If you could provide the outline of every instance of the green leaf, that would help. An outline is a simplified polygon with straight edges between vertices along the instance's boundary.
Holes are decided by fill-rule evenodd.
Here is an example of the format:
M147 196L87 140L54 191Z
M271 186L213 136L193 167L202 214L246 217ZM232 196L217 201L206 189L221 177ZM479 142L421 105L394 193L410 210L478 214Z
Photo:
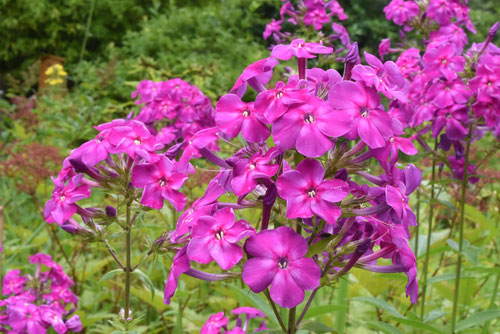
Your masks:
M348 310L348 306L346 305L331 304L329 305L323 305L319 306L311 307L308 309L306 314L303 319L309 319L324 314L336 312L341 310L344 311Z
M99 281L98 280L98 284L100 284L106 280L108 280L112 278L120 273L124 273L125 272L121 269L114 269L116 270L112 270L103 275Z
M308 257L312 257L317 254L323 251L324 251L328 244L334 237L335 236L331 236L326 238L325 238L311 245L308 250L305 256Z
M495 309L497 310L488 310L476 313L461 321L456 325L456 331L460 331L464 329L478 325L483 324L488 321L496 318L500 318L500 309Z
M396 317L405 318L401 313L394 308L394 306L387 302L383 300L377 298L371 297L355 297L351 300L362 302L365 302L376 306Z
M274 329L270 329L261 331L257 332L260 334L282 334L284 333L280 330Z
M151 293L152 300L154 299L155 295L155 289L154 285L151 280L145 273L138 269L136 269L131 273L133 274L139 277L139 278L147 287Z
M462 248L462 255L463 255L471 262L475 264L478 264L478 259L479 249L476 247L471 245L469 241L464 239L463 241ZM448 238L447 243L451 249L460 254L459 249L459 244L456 242Z
M387 334L403 334L403 332L398 328L391 324L379 321L371 321L367 323L370 327L377 329Z
M391 316L390 318L397 321L401 323L415 328L424 329L428 331L434 333L443 334L445 333L441 331L436 328L426 324L420 321L407 319L408 318L402 318Z
M308 330L313 333L338 333L331 328L325 325L318 322L308 322L299 327L302 329Z

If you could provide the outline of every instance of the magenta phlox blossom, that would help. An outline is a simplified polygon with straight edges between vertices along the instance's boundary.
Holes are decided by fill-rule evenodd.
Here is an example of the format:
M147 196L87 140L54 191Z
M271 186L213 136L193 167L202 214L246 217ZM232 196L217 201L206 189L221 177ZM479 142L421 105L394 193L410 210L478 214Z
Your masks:
M456 24L449 24L445 26L441 26L438 31L434 31L430 33L430 39L432 44L439 43L451 43L461 48L462 48L466 45L468 41L467 36L464 30Z
M270 286L270 293L272 300L282 307L289 308L295 307L304 300L304 290L312 290L318 287L321 273L321 269L312 258L304 258L308 248L306 240L289 227L282 226L274 230L265 230L251 236L245 243L245 251L250 257L244 265L242 273L242 279L250 288L253 292L258 293Z
M405 103L407 102L407 92L408 88L404 78L395 62L389 61L382 63L377 57L365 52L364 56L367 62L371 66L359 65L355 66L352 71L352 78L358 81L363 81L368 86L373 87L378 91L382 93L389 98L395 98Z
M154 135L152 135L145 125L141 122L137 121L128 121L126 124L113 127L110 131L108 139L114 147L112 153L127 153L132 159L136 159L136 155L148 162L154 162L158 160L158 155L154 152L164 147L162 146L164 145L157 141Z
M415 147L411 140L403 137L394 136L394 137L389 138L387 146L373 150L372 155L382 164L387 164L388 159L391 165L396 163L398 160L398 151L400 151L407 155L414 155L418 153L418 151Z
M465 104L470 99L471 93L461 79L456 79L452 81L438 81L433 84L429 89L428 94L434 104L439 108L444 108L449 107L455 104Z
M183 152L179 160L178 171L188 171L189 167L189 161L194 157L199 155L199 150L207 147L211 145L218 140L219 136L219 128L214 127L201 130L197 132L185 143L186 145L183 150Z
M99 133L94 139L87 142L83 144L79 147L71 152L70 158L80 160L86 165L90 167L93 166L107 158L110 153L107 153L113 150L113 145L108 141L109 130L106 130Z
M179 217L176 228L171 237L171 241L175 243L182 236L191 231L192 228L201 216L212 215L215 211L217 207L217 199L227 191L216 180L212 180L207 187L205 194L194 202L189 209L188 209Z
M448 80L450 81L457 78L457 73L464 70L465 62L465 58L459 54L460 50L450 43L443 44L440 44L428 49L424 55L423 60L425 64L424 70L428 75L438 77L442 75Z
M464 105L454 105L445 109L439 109L434 120L431 125L432 135L435 139L443 129L446 129L446 136L451 140L458 140L463 138L467 135L468 131L465 125L468 121L467 107Z
M162 209L165 199L170 202L174 207L178 211L182 210L186 202L186 196L178 191L182 186L184 182L188 178L186 174L177 171L175 162L162 155L157 162L150 164L142 164L134 166L132 173L132 184L138 188L144 188L140 204L157 209Z
M393 135L392 126L392 120L389 114L382 110L380 104L380 96L372 89L358 82L353 82L345 81L336 85L329 94L328 101L331 106L345 114L342 116L350 121L351 130L344 136L353 141L358 136L372 149L385 146L387 139Z
M477 93L477 100L480 102L487 102L500 101L500 60L499 63L496 67L497 68L484 65L480 65L475 74L477 75L469 81L469 86L472 91Z
M444 0L430 0L426 10L428 17L436 21L440 25L444 26L449 24L451 20L455 15L455 11L458 6L454 1Z
M254 190L259 179L269 179L274 175L275 175L279 168L278 164L272 162L281 151L278 148L274 147L264 153L265 152L260 151L254 154L248 159L243 158L238 160L233 168L233 177L231 184L235 195L240 196L244 195Z
M90 188L87 184L81 184L83 176L81 173L71 178L66 185L53 179L55 186L51 199L45 204L44 213L45 220L49 223L55 222L61 225L75 214L79 208L76 202L89 197L91 193Z
M263 116L255 111L254 107L254 103L248 103L242 102L239 96L234 94L227 94L220 98L216 105L216 110L215 119L217 127L230 138L234 138L241 132L242 137L249 142L259 143L264 141L270 136L270 131L264 123L265 120Z
M334 50L330 47L325 47L322 43L306 42L301 39L295 39L288 45L276 45L271 52L271 56L281 60L286 60L290 59L295 56L297 58L316 58L316 54L331 54Z
M403 25L407 25L408 21L419 14L419 7L416 3L412 1L397 0L393 0L384 8L384 12L388 20L392 20L396 24L401 26Z
M271 123L287 112L291 105L303 103L308 98L308 91L304 88L297 85L297 81L290 80L286 85L281 81L276 84L276 88L264 91L258 94L255 103L255 111L264 116L267 121Z
M272 19L270 23L266 24L265 30L263 34L263 38L266 39L270 36L275 33L280 32L281 28L282 21L280 20L276 21L275 19Z
M190 269L190 261L186 253L187 245L177 252L173 259L168 278L165 286L164 295L164 304L169 305L172 297L177 289L179 276Z
M5 275L2 282L2 294L5 295L16 294L20 294L24 289L25 284L27 280L27 278L21 275L20 270L9 270Z
M46 323L50 324L58 334L63 334L67 332L68 330L62 318L62 314L54 310L51 306L47 305L41 305L39 308L41 319Z
M325 8L319 7L314 7L314 8L307 10L307 11L304 16L303 20L306 26L308 26L313 25L314 29L318 31L322 29L323 25L324 24L330 22L330 19L326 12Z
M274 122L272 128L273 137L275 144L283 150L287 150L295 147L299 153L312 158L321 156L334 146L330 137L338 137L347 133L350 129L350 120L348 116L344 116L342 113L332 109L329 104L314 96L310 96L303 104L293 105L286 114ZM335 122L330 121L335 118Z
M279 177L277 182L278 192L280 196L287 201L287 210L286 217L291 219L296 218L312 218L315 214L330 224L335 224L341 213L340 208L333 203L339 202L345 198L349 193L347 184L343 181L338 179L328 180L324 180L324 168L318 160L306 159L297 165L296 169L284 173Z
M341 43L342 44L349 48L351 47L351 42L349 34L346 28L343 26L334 22L333 22L331 27L334 33L336 34L330 36L330 38L332 38L339 39Z
M330 10L332 15L337 15L338 19L342 21L346 20L349 18L348 17L344 12L344 10L336 0L329 0L324 6Z
M9 316L8 320L10 325L15 333L45 334L47 331L43 321L38 307L34 304L29 303L21 301L15 304L7 306L7 312Z
M396 61L396 64L405 78L410 79L414 76L421 71L421 63L420 50L413 48L409 48L402 52Z
M243 258L243 250L236 244L241 240L255 233L255 229L243 220L235 221L235 216L232 208L224 208L215 212L214 216L203 216L199 218L193 229L191 234L192 238L187 248L187 254L189 259L200 263L208 263L215 260L223 270L227 270L231 268Z
M247 84L250 84L250 86L259 92L266 89L264 86L268 83L271 78L273 72L273 68L280 62L278 60L272 57L262 59L248 66L237 79L233 87L231 88L230 93L235 94L242 98L245 93L247 88Z
M206 323L205 323L201 329L201 330L200 334L220 334L221 329L225 328L228 323L229 319L228 318L224 316L224 312L220 312L210 316Z

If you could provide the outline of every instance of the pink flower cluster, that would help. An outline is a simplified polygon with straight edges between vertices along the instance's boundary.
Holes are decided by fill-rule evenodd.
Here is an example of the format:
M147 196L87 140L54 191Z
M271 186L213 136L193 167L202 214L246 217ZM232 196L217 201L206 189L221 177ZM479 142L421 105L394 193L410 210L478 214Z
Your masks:
M132 98L138 98L135 103L143 106L137 117L135 119L149 125L155 123L159 123L157 138L162 144L167 145L177 141L180 139L187 140L195 133L199 130L214 126L214 111L208 98L196 87L178 78L165 81L155 82L148 80L141 81L138 85L137 90L132 94Z
M283 44L292 39L291 34L283 30L283 25L287 23L298 26L307 27L312 26L318 32L320 37L323 38L325 33L331 34L324 40L330 47L333 42L338 40L344 47L349 48L351 44L349 35L345 27L335 22L331 23L332 19L336 16L341 22L348 18L343 9L336 0L330 0L325 2L324 0L309 0L299 1L297 8L288 0L285 0L280 10L280 19L276 21L275 18L267 25L263 34L263 38L268 39L271 35L276 44ZM336 53L340 52L344 49L340 48ZM325 29L326 24L331 29Z
M333 52L330 47L295 39L289 45L278 45L271 51L271 57L252 64L245 69L230 93L221 97L217 103L215 120L221 136L227 140L241 134L246 143L230 157L222 158L205 148L202 155L221 169L210 182L204 195L193 203L179 218L176 229L166 242L178 248L165 289L165 303L169 303L181 274L208 280L230 279L239 276L237 268L242 267L241 278L255 294L269 289L270 298L281 307L291 308L303 302L305 292L320 288L320 277L335 280L355 265L369 270L387 272L405 272L408 277L407 293L416 303L417 289L415 256L408 245L409 227L416 224L415 217L408 203L409 196L421 182L420 171L412 164L401 170L398 160L399 151L409 155L418 153L411 141L402 136L408 125L386 111L380 96L407 102L409 85L396 63L382 61L369 54L365 54L368 65L359 64L356 43L348 53L344 77L334 70L307 69L306 59ZM280 60L297 59L300 74L267 88L275 66ZM257 227L236 218L238 210L262 207L262 216ZM193 269L194 262L204 264L215 261L225 273L213 274ZM334 236L336 243L315 254L308 254L313 244ZM365 165L372 157L386 173L378 176L367 172ZM246 93L247 83L259 93L254 102L243 102L241 98ZM376 260L383 257L392 259L393 266L378 266ZM223 194L234 194L235 202L220 201ZM275 228L268 227L272 220Z
M409 31L418 26L428 27L437 24L440 26L446 26L451 23L464 25L472 32L476 32L469 16L469 8L466 1L456 0L431 0L427 2L423 2L411 0L393 0L384 8L384 12L388 20L392 20L397 25L403 26L405 31Z
M21 270L9 270L2 281L2 295L7 296L0 301L0 332L16 334L45 334L51 326L59 334L70 332L80 332L83 328L78 314L73 315L79 298L70 290L74 283L65 273L60 265L54 262L49 255L39 253L30 257L29 262L36 265L35 275L21 275Z
M228 330L229 319L224 316L224 312L221 312L211 315L201 329L201 334L243 334L248 332L249 323L251 319L258 318L265 318L266 316L263 312L258 309L251 307L240 307L233 310L231 313L236 316L236 323L234 328ZM266 330L265 321L263 320L258 328L252 332L257 332ZM242 318L244 315L244 322Z
M464 24L470 30L474 29L468 17L468 8L462 2L444 1L431 1L426 8L427 18L434 20L437 27L429 33L429 38L425 42L425 53L421 55L419 49L411 48L403 51L396 62L405 78L409 83L409 102L400 99L391 102L389 112L403 124L420 129L415 137L427 150L431 150L421 137L429 130L439 144L439 148L446 152L453 146L456 154L447 156L448 165L455 177L460 178L464 168L464 140L469 134L479 140L488 130L500 138L500 92L498 64L500 64L500 49L491 42L498 29L498 23L492 27L485 42L472 45L466 52L467 36L460 24ZM469 173L475 173L475 166L468 164ZM469 182L477 182L479 178L471 177Z
M212 150L218 150L217 142L217 129L211 126L215 125L214 112L209 100L195 87L179 79L174 79L164 82L141 81L132 96L139 97L137 104L145 104L136 119L120 119L95 127L99 132L96 137L73 150L70 156L65 159L61 172L53 181L55 185L52 198L46 203L44 214L47 222L51 223L55 222L70 233L81 235L91 240L102 232L102 227L93 220L98 219L105 225L115 218L116 212L113 208L83 208L78 202L90 197L92 189L99 188L105 190L119 189L125 183L131 182L127 195L141 204L156 209L162 209L165 199L178 211L182 210L186 202L186 197L179 190L187 178L187 173L193 173L194 169L189 162L192 158L201 156L199 150L206 147ZM84 227L74 219L75 213L81 216Z

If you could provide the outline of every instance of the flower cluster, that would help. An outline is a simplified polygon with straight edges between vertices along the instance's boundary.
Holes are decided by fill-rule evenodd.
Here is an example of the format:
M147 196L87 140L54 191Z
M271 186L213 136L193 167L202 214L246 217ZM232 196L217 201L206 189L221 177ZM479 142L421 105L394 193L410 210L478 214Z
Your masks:
M498 29L498 23L492 27L485 42L473 45L466 51L468 41L467 36L461 24L473 32L473 26L468 16L468 7L463 2L440 0L430 2L419 15L425 15L428 25L414 25L418 29L429 34L424 44L425 52L421 55L419 49L411 48L404 50L396 61L409 85L408 101L392 101L389 112L402 123L419 130L415 137L426 150L432 151L438 148L447 153L453 146L454 154L448 155L442 163L448 166L455 178L462 179L465 161L464 156L464 144L467 137L479 139L487 132L492 132L498 137L500 133L500 86L497 81L499 77L497 68L500 61L500 49L491 42ZM434 148L430 148L421 137L429 131L438 145ZM386 13L394 13L396 4L401 2L403 6L410 6L411 1L393 1L386 9ZM475 174L476 165L468 164L468 174ZM478 177L471 177L468 181L474 183L478 181Z
M78 332L82 330L82 326L79 316L74 313L79 298L70 290L74 283L65 273L60 265L54 262L49 255L39 253L30 257L29 262L36 265L35 275L21 275L21 270L9 270L2 281L2 294L7 298L0 300L0 332L6 332L14 334L45 334L50 326L59 334L63 334L69 331Z
M409 205L409 196L418 186L421 180L420 171L413 165L401 166L398 162L399 151L409 155L418 153L411 141L402 136L408 125L386 111L381 100L381 96L400 101L408 101L408 84L397 64L391 61L384 63L371 54L365 54L368 65L360 65L355 43L349 51L343 78L336 70L307 69L307 60L321 54L331 54L334 50L321 44L295 40L288 44L274 47L269 58L258 61L245 69L232 90L217 102L215 119L221 138L228 139L241 135L246 143L230 157L222 158L205 148L203 156L221 169L211 181L204 195L193 203L180 217L175 231L169 232L170 240L165 241L178 248L165 289L165 302L169 303L181 274L207 280L231 279L240 275L236 268L242 268L241 278L254 293L269 291L269 297L281 307L293 308L304 300L305 291L315 290L347 273L354 266L378 272L404 272L408 277L407 293L415 304L418 295L415 256L408 244L410 226L416 225L416 219ZM299 74L268 88L273 68L279 61L297 58ZM238 210L262 207L262 217L257 227L236 218ZM205 264L214 260L225 273L212 274L193 268L194 262ZM254 102L242 102L248 84L258 92ZM380 173L376 174L366 167L378 161ZM376 264L379 258L391 258L392 265ZM223 194L235 196L235 202L220 201Z
M229 319L224 316L224 312L220 312L216 314L211 315L207 321L201 329L201 334L243 334L248 332L249 323L251 319L258 318L264 318L266 317L264 313L258 309L250 307L240 307L233 310L231 313L236 316L236 323L234 328L228 330ZM266 330L265 321L263 320L258 328L252 332L257 332ZM244 321L241 319L244 315Z
M348 19L343 9L336 0L330 0L325 2L324 0L308 0L300 1L296 9L290 0L285 0L280 10L280 20L273 19L266 27L262 37L267 40L271 35L276 44L283 44L293 39L291 34L283 29L282 25L287 22L295 26L303 27L305 29L312 26L317 33L319 38L325 41L329 46L333 46L334 42L339 41L343 47L335 51L335 54L340 53L344 48L349 48L351 44L350 37L344 26L335 22L331 22L334 17L341 21ZM327 24L328 28L324 28Z
M178 78L165 81L155 82L148 80L141 81L138 85L137 90L132 94L132 98L137 98L136 104L143 105L141 110L135 119L151 126L156 122L158 131L157 138L162 144L167 145L178 142L180 140L188 140L193 134L202 129L214 126L214 111L208 98L196 87Z
M409 31L415 28L422 29L427 31L432 30L437 26L445 27L451 23L456 24L465 25L468 30L475 33L475 29L469 17L469 8L466 1L456 0L430 0L425 2L409 0L393 0L384 8L384 12L388 20L392 20L394 23L403 27L405 31ZM454 32L449 30L448 32Z
M91 196L91 189L98 188L113 192L118 189L130 200L155 209L162 209L165 199L178 211L182 210L186 202L186 198L179 190L189 174L195 171L189 162L192 158L201 156L199 150L206 148L217 150L217 129L209 126L214 124L213 110L208 99L195 87L179 79L173 79L165 82L141 81L132 96L141 96L136 103L145 105L135 119L120 119L95 127L99 132L96 137L73 150L63 163L63 168L53 181L55 185L52 198L46 203L44 214L47 222L51 223L55 222L68 232L81 235L91 239L102 234L102 228L99 224L106 225L115 220L116 211L113 207L99 208L83 208L78 202ZM86 226L80 225L74 218L75 213L79 215ZM179 155L179 162L175 159Z

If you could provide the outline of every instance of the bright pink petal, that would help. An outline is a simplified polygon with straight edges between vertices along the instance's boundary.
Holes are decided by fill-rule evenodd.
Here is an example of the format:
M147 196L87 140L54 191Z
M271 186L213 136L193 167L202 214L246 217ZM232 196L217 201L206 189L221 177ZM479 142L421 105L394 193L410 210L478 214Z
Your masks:
M242 273L242 279L249 287L253 292L257 293L261 292L267 288L271 283L278 270L279 270L277 261L271 259L261 258L252 258L247 260L243 268Z
M300 288L290 274L288 270L281 270L279 269L272 281L270 289L270 294L273 301L282 307L287 308L292 308L296 306L302 302L304 298L304 290Z

